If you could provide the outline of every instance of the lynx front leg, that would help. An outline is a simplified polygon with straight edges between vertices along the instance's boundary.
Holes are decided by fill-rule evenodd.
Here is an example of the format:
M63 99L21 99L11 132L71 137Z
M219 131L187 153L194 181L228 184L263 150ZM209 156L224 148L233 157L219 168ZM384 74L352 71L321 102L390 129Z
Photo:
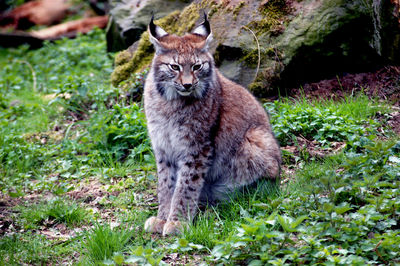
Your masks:
M158 181L158 187L157 189L159 205L157 217L153 216L146 220L145 225L145 231L149 232L153 232L162 233L164 225L168 217L170 211L171 201L174 191L176 180L175 171L176 173L176 166L172 163L164 159L159 159L157 163Z
M200 196L204 183L204 177L208 168L209 152L210 149L206 148L201 155L190 156L183 162L181 164L178 170L177 176L178 178L174 194L172 198L169 215L163 229L163 235L176 234L181 232L186 221L191 221L197 212Z

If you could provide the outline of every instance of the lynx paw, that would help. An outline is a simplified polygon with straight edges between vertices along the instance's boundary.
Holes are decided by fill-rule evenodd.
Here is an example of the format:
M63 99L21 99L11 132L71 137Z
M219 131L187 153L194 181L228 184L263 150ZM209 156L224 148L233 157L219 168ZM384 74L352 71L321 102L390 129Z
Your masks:
M182 233L184 229L185 224L179 221L167 221L164 226L163 229L162 235L164 236L171 235L177 235Z
M145 223L144 228L146 232L155 233L163 233L163 228L166 221L160 219L154 216L153 216L149 218L148 218Z

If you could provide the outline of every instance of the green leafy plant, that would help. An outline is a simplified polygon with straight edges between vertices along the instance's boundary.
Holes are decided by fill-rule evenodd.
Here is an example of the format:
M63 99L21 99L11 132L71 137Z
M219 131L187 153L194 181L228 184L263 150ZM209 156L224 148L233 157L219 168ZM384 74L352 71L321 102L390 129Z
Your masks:
M169 265L161 260L164 256L163 252L155 248L143 248L142 246L138 246L138 247L131 248L129 253L131 254L125 259L125 263L129 263L145 265L150 265L154 266L163 265Z
M264 106L270 114L275 135L282 145L292 144L298 135L310 140L315 140L322 145L326 145L333 141L347 141L357 136L365 136L369 134L375 133L375 128L379 125L376 121L366 118L366 115L374 115L378 110L377 106L365 105L365 97L361 97L349 100L342 103L327 102L314 105L314 103L308 103L304 100L298 104L293 105L290 101L276 101L273 103L266 103ZM359 107L356 111L347 107L351 102L352 106L357 104L365 106L361 111Z
M118 104L113 105L111 109L102 109L89 120L88 130L90 134L90 139L95 141L96 147L102 152L106 152L112 154L116 160L128 158L137 162L150 161L151 150L146 128L146 124L143 110L135 103L125 106Z

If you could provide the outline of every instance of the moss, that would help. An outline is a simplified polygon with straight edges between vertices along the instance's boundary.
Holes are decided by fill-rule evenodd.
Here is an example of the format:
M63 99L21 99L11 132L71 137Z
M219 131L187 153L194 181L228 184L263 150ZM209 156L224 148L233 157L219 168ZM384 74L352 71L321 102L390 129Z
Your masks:
M210 18L218 11L218 7L216 6L214 6L214 7L210 9L208 13L208 17Z
M155 24L161 27L165 30L170 33L173 33L175 29L175 25L176 25L180 17L181 11L177 11L174 11L168 15L162 18L155 21Z
M266 33L272 36L279 34L284 30L282 23L288 19L288 15L291 11L291 7L287 2L287 0L269 0L259 7L259 11L262 16L262 19L253 21L246 26L253 31L258 38ZM258 50L254 49L250 50L243 46L244 53L243 58L242 56L241 61L245 62L247 66L252 67L256 67L258 62ZM276 54L273 49L261 49L261 62L263 62L268 58L276 58Z
M254 68L258 65L259 56L258 53L258 49L253 49L251 50L244 50L244 56L239 60L243 62L248 66ZM263 50L260 46L260 62L263 62L267 57L267 53L263 51Z
M193 30L194 26L195 26L196 22L199 18L200 9L198 5L194 4L192 4L184 9L181 14L180 16L179 23L176 23L178 27L177 26L176 34L181 35L192 30Z
M255 96L260 97L270 93L274 90L275 85L280 79L280 73L282 73L283 69L283 64L279 61L275 61L272 66L264 68L263 69L262 71L258 72L257 76L254 81L250 84L248 86L249 89ZM277 51L274 53L279 54Z
M111 76L111 81L114 86L118 86L121 82L129 79L133 73L141 71L145 68L149 66L153 57L154 53L154 49L149 39L148 32L143 32L139 41L137 45L136 49L128 60L128 54L131 54L126 50L119 53L116 56L115 62L116 66ZM169 15L159 20L154 22L164 28L165 30L170 31L173 24L175 24L179 17L180 11L174 11Z
M141 37L138 44L136 51L134 53L132 58L130 62L133 66L133 71L138 71L146 65L150 62L143 62L143 59L147 58L149 55L153 55L154 51L154 49L149 39L149 37L148 32L144 32Z
M270 32L274 34L281 32L279 27L285 19L286 16L290 13L291 9L289 5L286 0L270 0L264 4L259 7L259 11L262 16L261 20L251 22L247 27L254 29L257 34L259 35L266 32Z
M116 55L114 62L116 66L118 66L129 62L132 57L132 55L129 51L125 50Z
M208 10L208 16L209 20L210 18L224 7L223 1L209 0L202 0L204 1L199 1L198 6L199 11L205 10L204 11ZM218 2L220 3L217 3Z
M248 87L249 91L250 91L255 95L262 95L265 91L265 90L263 82L258 81L254 81L254 82L248 85Z
M148 32L144 32L140 39L137 47L131 58L127 61L127 57L128 51L123 51L117 54L115 61L116 63L116 67L111 75L111 81L114 86L118 86L121 82L128 79L134 73L138 71L142 70L150 64L153 56L154 50L149 40ZM120 63L122 64L117 64L117 62Z
M233 16L233 17L236 21L238 14L239 16L240 11L245 5L245 1L242 1L238 3L235 7L232 12Z
M272 91L274 90L271 86L272 83L273 85L273 80L269 77L271 77L272 69L270 68L258 74L256 80L251 83L248 86L249 91L250 91L257 97L265 96L267 94Z
M129 64L125 64L117 66L116 66L112 74L111 75L111 81L113 86L118 86L120 82L121 82L128 79L132 72L132 65L128 63Z

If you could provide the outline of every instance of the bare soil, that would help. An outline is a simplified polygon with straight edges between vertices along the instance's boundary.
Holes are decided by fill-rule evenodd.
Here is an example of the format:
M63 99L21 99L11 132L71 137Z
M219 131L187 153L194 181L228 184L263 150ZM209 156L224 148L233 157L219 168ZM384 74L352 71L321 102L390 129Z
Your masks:
M42 202L47 201L56 196L49 192L31 192L23 196L14 198L0 193L0 237L12 234L25 231L15 219L18 212L16 209L17 206L30 206ZM101 218L115 223L116 219L114 216L115 210L108 208L105 209L100 202L101 200L110 195L118 196L118 192L108 192L100 181L94 180L85 181L75 184L76 189L65 194L70 198L78 202L82 202L85 206L90 208L101 216ZM79 228L69 228L64 225L51 220L45 220L35 232L45 236L49 239L63 239L65 240L75 236L77 232L81 231L88 226L83 226Z
M378 97L388 101L396 106L400 106L400 66L387 66L374 72L351 74L324 80L317 82L304 84L301 89L291 89L291 95L295 97L301 95L310 98L338 99L350 94L355 94L359 92L363 92L371 97Z

